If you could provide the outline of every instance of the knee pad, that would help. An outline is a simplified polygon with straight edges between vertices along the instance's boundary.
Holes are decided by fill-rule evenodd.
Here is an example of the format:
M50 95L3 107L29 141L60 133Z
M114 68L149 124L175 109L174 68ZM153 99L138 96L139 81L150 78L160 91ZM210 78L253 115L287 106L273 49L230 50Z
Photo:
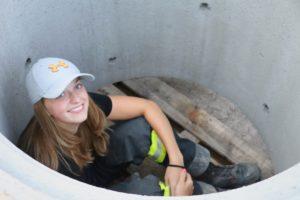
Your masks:
M210 156L210 152L205 148L200 145L195 145L195 155L193 160L189 166L188 165L188 170L193 177L197 177L201 175L207 168L210 162L211 157Z

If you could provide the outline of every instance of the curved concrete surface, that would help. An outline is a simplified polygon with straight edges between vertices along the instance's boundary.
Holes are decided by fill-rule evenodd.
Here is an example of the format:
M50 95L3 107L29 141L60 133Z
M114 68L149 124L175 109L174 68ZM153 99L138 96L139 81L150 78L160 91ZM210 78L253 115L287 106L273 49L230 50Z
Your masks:
M0 152L6 152L1 154L0 159L0 186L0 196L4 195L18 199L23 199L26 197L30 197L30 199L39 199L43 198L50 199L76 200L85 199L120 199L124 200L141 199L155 199L166 198L164 197L155 197L134 195L116 192L92 186L75 180L60 174L46 167L25 154L11 143L0 133ZM297 164L289 169L261 182L245 187L225 192L212 194L186 197L178 197L178 199L220 200L245 199L245 200L262 199L283 200L287 199L291 200L300 198L300 164Z
M290 195L294 198L299 194L299 164L300 156L298 148L300 144L299 132L300 128L300 78L299 58L300 47L299 0L282 1L278 0L253 1L241 0L237 2L232 0L223 1L213 0L203 1L185 0L159 1L124 0L82 1L78 0L56 1L20 0L22 1L0 1L0 131L5 137L1 136L1 169L24 184L50 196L63 198L62 194L69 197L79 198L79 187L92 194L105 196L124 197L125 195L95 188L66 178L62 180L62 176L48 170L17 150L13 145L32 114L32 110L23 85L26 68L25 62L30 63L30 58L34 63L39 57L52 56L62 57L72 61L84 71L95 74L97 79L88 89L94 90L102 85L134 77L155 75L176 77L197 82L215 91L236 103L256 126L267 144L276 172L286 171L255 185L232 191L213 195L201 196L208 199L217 197L228 198L232 195L240 195L250 197L263 196L281 198ZM279 181L286 183L283 188L279 188ZM25 170L34 171L38 175L31 175ZM259 188L268 189L268 195ZM10 139L11 145L5 138Z

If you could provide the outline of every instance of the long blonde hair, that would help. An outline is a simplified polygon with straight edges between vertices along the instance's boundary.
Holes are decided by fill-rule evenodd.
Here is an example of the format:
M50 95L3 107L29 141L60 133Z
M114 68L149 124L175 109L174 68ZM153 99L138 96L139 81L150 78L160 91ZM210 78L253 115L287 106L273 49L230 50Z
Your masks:
M109 137L105 130L107 123L106 117L102 110L98 108L94 101L89 96L89 104L87 120L81 123L76 134L71 133L59 126L47 111L42 99L34 105L34 110L35 114L32 118L19 139L18 146L25 152L35 159L47 166L57 171L60 159L66 167L72 172L67 162L64 158L67 157L72 159L79 167L81 169L89 163L93 161L93 150L99 155L106 155L109 140Z

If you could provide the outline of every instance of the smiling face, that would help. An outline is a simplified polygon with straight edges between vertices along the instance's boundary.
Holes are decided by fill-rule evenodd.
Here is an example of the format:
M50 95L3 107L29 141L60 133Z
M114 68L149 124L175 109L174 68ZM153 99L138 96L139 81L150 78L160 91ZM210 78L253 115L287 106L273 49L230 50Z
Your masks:
M88 94L85 88L79 79L75 79L70 83L61 95L54 99L44 99L44 104L46 108L49 113L55 120L66 128L73 132L74 131L76 132L79 125L87 119L88 108L89 104L89 99Z

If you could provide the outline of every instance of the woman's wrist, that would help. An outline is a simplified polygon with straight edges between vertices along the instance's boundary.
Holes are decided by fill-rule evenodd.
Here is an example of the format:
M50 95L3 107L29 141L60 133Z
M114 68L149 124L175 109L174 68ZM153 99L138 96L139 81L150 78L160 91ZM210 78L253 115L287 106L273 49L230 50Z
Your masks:
M184 166L184 162L183 157L181 153L182 152L178 152L173 154L172 155L168 154L169 158L169 163L173 165L177 165Z

